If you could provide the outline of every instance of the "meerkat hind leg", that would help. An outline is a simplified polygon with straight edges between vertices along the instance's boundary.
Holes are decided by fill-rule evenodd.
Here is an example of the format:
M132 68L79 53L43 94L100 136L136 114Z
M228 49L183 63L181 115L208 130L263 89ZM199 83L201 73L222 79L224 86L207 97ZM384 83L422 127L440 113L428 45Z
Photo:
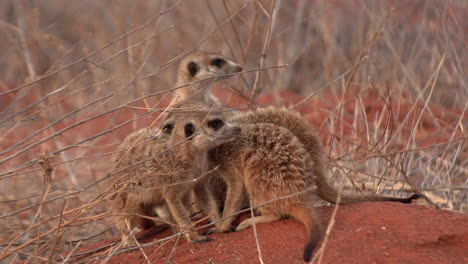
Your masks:
M254 224L267 223L277 221L281 219L282 217L278 215L274 215L271 214L267 215L262 215L254 217L249 218L241 222L235 230L238 231L243 230L248 228Z

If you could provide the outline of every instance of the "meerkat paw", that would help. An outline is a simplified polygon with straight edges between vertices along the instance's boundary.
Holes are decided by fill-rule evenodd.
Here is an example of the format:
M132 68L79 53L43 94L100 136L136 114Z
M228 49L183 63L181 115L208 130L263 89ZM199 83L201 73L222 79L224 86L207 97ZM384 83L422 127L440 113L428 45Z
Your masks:
M213 229L209 229L207 230L202 232L203 235L208 235L216 233L220 233L220 231L216 228L211 228Z
M135 242L133 238L129 237L127 237L129 238L125 240L121 240L123 241L122 246L122 248L127 248L134 247L138 246L136 242Z
M227 228L215 228L209 229L205 231L201 234L206 235L217 233L227 233L235 231L233 227L229 227Z

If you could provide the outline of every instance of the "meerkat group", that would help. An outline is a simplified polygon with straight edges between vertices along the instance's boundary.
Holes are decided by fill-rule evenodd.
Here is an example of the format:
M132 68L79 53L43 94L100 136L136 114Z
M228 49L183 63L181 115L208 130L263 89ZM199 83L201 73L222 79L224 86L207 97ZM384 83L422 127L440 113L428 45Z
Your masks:
M114 159L116 169L136 165L120 175L114 186L118 191L113 201L117 229L122 233L122 240L127 240L128 232L134 227L146 227L148 220L139 216L158 216L175 221L178 226L187 232L187 239L194 242L210 241L207 237L198 235L190 223L187 208L189 193L194 193L198 203L214 224L214 228L206 233L232 231L232 224L236 215L249 201L260 215L245 219L235 230L241 230L258 223L271 222L290 216L302 222L306 227L308 236L303 255L305 261L311 261L313 250L320 241L322 234L320 221L313 205L319 197L331 203L337 203L338 192L330 186L326 180L324 157L321 143L312 125L298 114L285 108L267 107L224 117L216 110L220 103L207 87L214 81L227 78L242 70L241 66L218 54L203 52L196 52L187 56L181 61L178 72L178 85L182 87L175 92L174 97L178 109L192 109L167 115L161 129L143 129L127 137L119 148L119 152ZM407 203L419 197L415 195L408 198L369 196L358 197L346 196L341 198L341 204L369 201L397 201ZM217 169L208 177L202 176L211 170ZM224 207L222 219L218 207ZM196 184L189 181L196 179Z
M205 52L192 54L182 61L179 70L179 79L177 85L181 87L174 95L176 107L169 109L170 113L165 115L165 119L161 128L145 128L131 134L120 144L113 158L113 170L119 172L114 177L112 182L111 211L114 216L115 225L120 234L125 247L135 245L135 241L127 236L135 228L145 229L153 225L155 216L174 223L184 231L188 240L194 242L205 242L211 239L197 234L190 222L190 212L188 208L192 194L206 214L210 215L210 220L216 223L220 217L218 199L213 197L210 186L204 174L208 172L208 161L207 154L209 149L233 139L240 131L240 127L229 124L219 113L211 111L208 105L218 104L214 97L208 96L210 82L225 78L227 74L241 71L241 67L219 55ZM187 101L191 95L193 100Z
M134 241L127 238L130 231L135 227L140 227L144 228L150 225L144 216L153 216L159 212L170 211L162 217L175 221L178 227L185 231L187 239L194 242L204 242L210 240L206 237L198 235L190 224L190 215L187 206L192 189L202 208L210 217L211 221L216 222L220 217L218 206L208 187L204 173L208 172L207 154L208 150L231 140L240 133L240 128L223 121L222 117L212 112L205 105L197 103L190 103L176 110L188 111L183 114L177 113L171 113L167 116L162 129L142 129L128 136L119 147L114 158L115 170L125 170L115 178L113 185L116 193L112 199L116 225L126 245L132 245Z

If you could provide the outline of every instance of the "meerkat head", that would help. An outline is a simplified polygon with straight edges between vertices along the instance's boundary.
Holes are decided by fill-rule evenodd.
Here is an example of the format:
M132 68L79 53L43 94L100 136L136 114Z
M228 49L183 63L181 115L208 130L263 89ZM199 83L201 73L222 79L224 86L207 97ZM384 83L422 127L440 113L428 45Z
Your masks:
M175 145L182 144L188 151L197 153L207 151L215 147L225 143L235 138L241 132L241 128L225 121L224 117L219 113L213 111L205 105L200 103L187 103L180 106L167 115L162 127L162 133L170 137L171 145Z
M195 52L188 55L182 60L179 66L179 80L183 80L186 82L192 82L212 77L227 78L231 76L225 76L242 71L242 67L238 64L234 62L227 59L219 54L207 52L199 51L200 52Z

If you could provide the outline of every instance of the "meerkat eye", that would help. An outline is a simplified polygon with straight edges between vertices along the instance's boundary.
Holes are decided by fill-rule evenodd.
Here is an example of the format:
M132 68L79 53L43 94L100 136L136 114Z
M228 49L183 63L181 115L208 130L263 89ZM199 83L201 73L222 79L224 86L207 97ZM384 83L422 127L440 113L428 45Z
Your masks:
M186 138L192 139L193 138L189 138L195 133L195 128L193 124L189 123L185 125L184 129Z
M220 58L216 58L211 61L211 65L216 66L218 68L220 68L226 64L226 61L224 59Z
M163 132L167 134L168 134L172 133L173 127L174 129L174 124L166 124L163 128Z
M191 76L193 77L198 73L199 69L199 67L197 63L192 61L188 64L187 68Z
M208 127L210 127L214 129L215 131L222 127L223 127L224 123L222 120L218 119L215 119L208 122Z

